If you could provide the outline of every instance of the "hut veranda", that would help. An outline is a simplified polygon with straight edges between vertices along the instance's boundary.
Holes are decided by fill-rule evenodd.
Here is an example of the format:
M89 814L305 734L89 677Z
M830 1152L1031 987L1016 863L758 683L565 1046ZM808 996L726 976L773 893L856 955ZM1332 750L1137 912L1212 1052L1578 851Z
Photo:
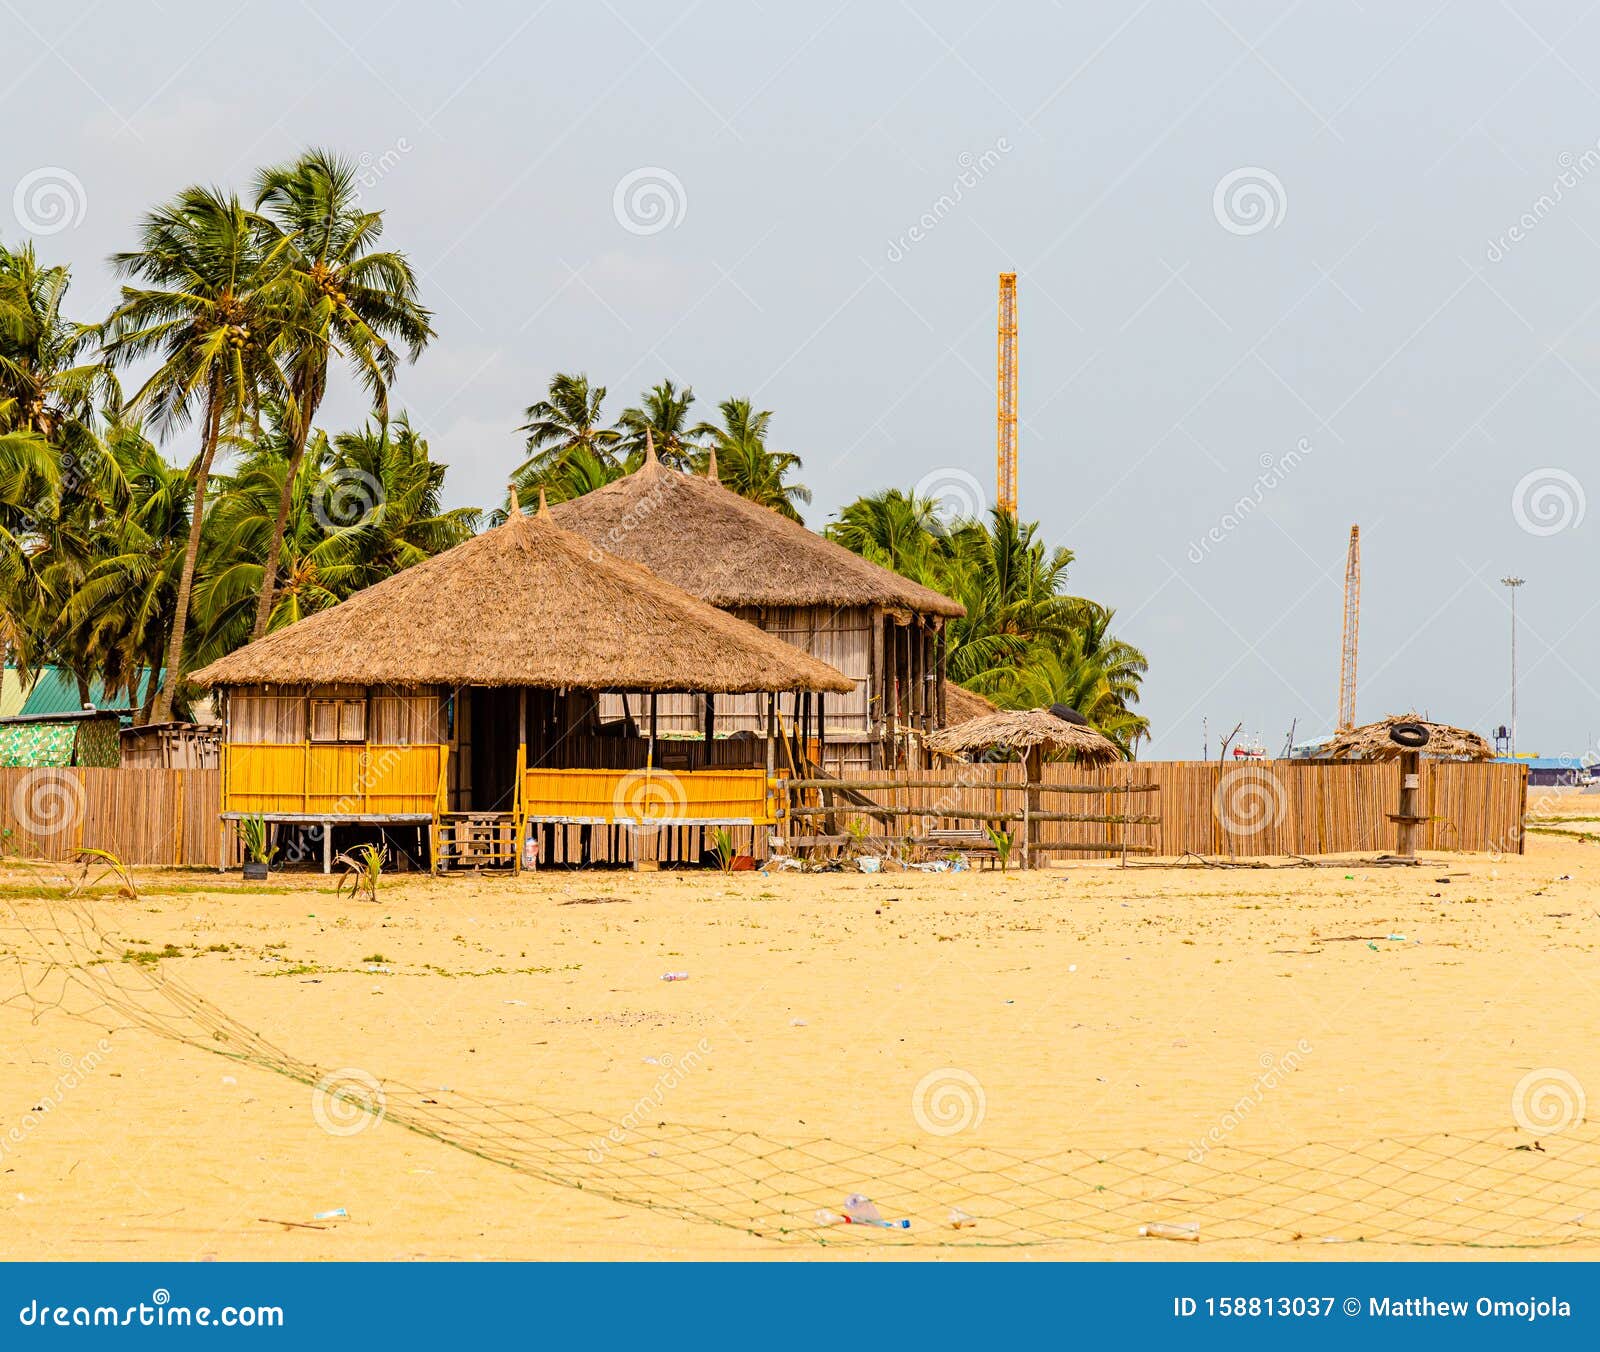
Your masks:
M832 773L845 776L873 769L920 768L929 762L923 747L925 736L951 721L946 677L948 620L965 614L961 604L885 569L770 509L739 496L718 482L714 456L707 475L693 475L662 466L651 447L637 472L552 508L557 523L587 538L597 549L642 565L664 580L834 667L851 679L851 689L841 697L798 692L780 714L813 761ZM679 738L695 739L708 724L718 738L762 731L766 709L757 695L718 699L678 695L659 701L659 731L669 746Z
M668 821L676 828L767 828L776 821L774 765L778 692L841 697L856 688L841 672L559 527L542 504L536 517L514 510L506 523L218 660L193 676L218 693L222 719L222 811L225 821L255 816L317 839L326 865L335 835L370 838L376 828L426 848L434 867L553 860L625 859L656 847L662 832L643 829ZM761 734L681 743L670 770L661 763L660 706L667 697L709 706L717 698L741 697L766 715ZM603 694L617 713L602 717Z

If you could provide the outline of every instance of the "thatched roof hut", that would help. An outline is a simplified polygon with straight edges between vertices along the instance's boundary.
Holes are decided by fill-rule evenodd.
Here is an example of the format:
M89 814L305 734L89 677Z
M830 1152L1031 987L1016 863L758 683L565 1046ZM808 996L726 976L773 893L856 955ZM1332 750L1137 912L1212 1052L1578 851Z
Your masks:
M1121 760L1121 753L1114 743L1092 728L1068 722L1043 709L1017 711L999 710L929 734L926 741L930 749L944 755L963 757L990 749L1021 753L1025 758L1036 750L1051 755L1069 755L1082 762L1101 762Z
M459 685L695 692L850 691L853 684L832 667L687 594L633 563L598 553L587 540L559 527L542 504L537 517L514 512L505 523L437 556L416 564L330 608L253 642L193 674L200 685L339 683L373 686Z
M1484 761L1492 758L1493 752L1487 741L1476 733L1446 724L1429 722L1412 713L1394 716L1337 734L1323 747L1322 755L1335 759L1398 760L1406 750L1419 750L1423 756L1438 759ZM1428 736L1425 745L1408 747L1392 739L1390 732L1402 724L1413 724L1426 730Z
M951 727L997 711L999 707L983 695L950 682L946 689L947 713L947 726Z
M662 467L652 449L637 472L551 509L558 524L581 535L606 552L641 564L672 584L716 606L876 606L947 618L965 614L961 604L869 561L796 522L724 488L712 473L702 477Z

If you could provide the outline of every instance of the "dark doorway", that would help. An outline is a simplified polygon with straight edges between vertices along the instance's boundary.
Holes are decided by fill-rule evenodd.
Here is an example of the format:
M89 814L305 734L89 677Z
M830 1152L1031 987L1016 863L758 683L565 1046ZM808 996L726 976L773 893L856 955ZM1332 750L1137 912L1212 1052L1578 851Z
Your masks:
M512 811L515 804L516 757L519 739L519 691L514 688L475 687L470 703L472 758L469 808L473 811Z

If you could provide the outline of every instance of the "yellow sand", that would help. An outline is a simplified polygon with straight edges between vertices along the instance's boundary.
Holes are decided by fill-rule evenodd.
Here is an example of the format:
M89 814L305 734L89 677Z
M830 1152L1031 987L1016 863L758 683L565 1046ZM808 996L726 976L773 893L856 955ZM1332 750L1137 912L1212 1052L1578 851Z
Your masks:
M181 949L166 965L188 985L304 1060L429 1085L622 1117L661 1077L646 1059L710 1049L666 1096L664 1119L792 1137L924 1141L911 1104L914 1087L930 1071L955 1067L981 1084L986 1113L973 1138L991 1143L1185 1146L1212 1128L1259 1074L1264 1056L1311 1048L1228 1138L1258 1147L1506 1125L1514 1086L1530 1069L1560 1068L1600 1095L1599 853L1576 837L1533 836L1526 857L1436 856L1423 868L1169 869L1077 865L1030 875L602 873L445 880L394 876L376 904L337 898L321 876L276 877L265 892L210 873L141 873L138 901L102 897L93 909L120 949ZM306 1086L138 1031L114 1032L101 1063L0 1155L0 1257L84 1259L707 1258L862 1256L883 1247L786 1245L549 1185L386 1123L344 1138L318 1128ZM9 1006L0 1009L0 1135L50 1096L63 1062L91 1052L104 1030L48 1012L35 1022ZM1151 1242L1002 1251L998 1257L1471 1257L1473 1251L1228 1242L1191 1245ZM0 871L6 897L41 919L27 870ZM1600 816L1600 796L1568 795L1542 815ZM1599 1227L1593 1241L1527 1256L1600 1257ZM319 1229L297 1228L336 1206L349 1217ZM1345 936L1396 934L1375 950ZM893 1257L961 1257L898 1249Z

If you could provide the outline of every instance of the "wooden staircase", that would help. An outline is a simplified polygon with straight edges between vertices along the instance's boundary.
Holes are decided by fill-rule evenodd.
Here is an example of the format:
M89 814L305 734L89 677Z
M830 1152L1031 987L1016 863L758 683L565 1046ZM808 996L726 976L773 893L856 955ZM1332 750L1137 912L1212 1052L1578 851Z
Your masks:
M439 871L453 871L514 868L517 861L517 817L511 812L468 812L440 813L437 837L439 854L435 865Z

